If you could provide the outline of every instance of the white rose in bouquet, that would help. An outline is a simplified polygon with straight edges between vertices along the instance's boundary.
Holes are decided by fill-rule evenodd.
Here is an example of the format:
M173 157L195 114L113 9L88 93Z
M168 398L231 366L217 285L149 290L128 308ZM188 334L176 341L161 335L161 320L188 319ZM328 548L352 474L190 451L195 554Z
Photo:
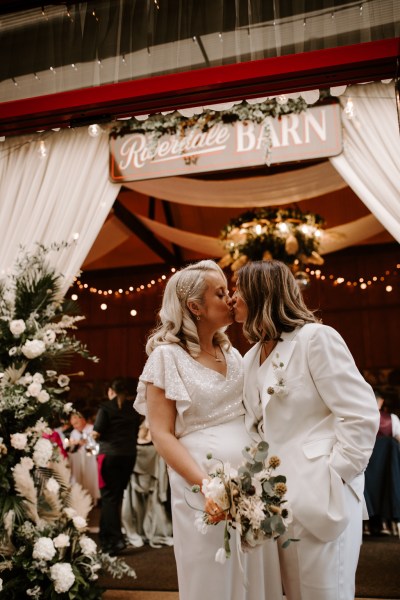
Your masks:
M25 331L26 327L25 323L22 319L18 319L16 320L12 320L9 327L12 334L16 337L18 337Z

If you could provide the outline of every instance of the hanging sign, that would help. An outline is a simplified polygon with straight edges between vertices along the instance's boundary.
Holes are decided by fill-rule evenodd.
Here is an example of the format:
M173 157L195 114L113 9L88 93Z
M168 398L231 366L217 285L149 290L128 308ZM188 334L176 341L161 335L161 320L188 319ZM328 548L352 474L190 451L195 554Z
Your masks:
M232 124L217 123L207 131L202 131L194 125L186 134L164 135L155 141L150 134L132 132L120 137L110 139L110 176L112 181L121 183L131 181L241 168L251 166L282 163L334 156L342 151L340 108L338 104L330 104L310 108L298 114L292 113L275 118L267 117L263 124L258 124L251 121L238 121Z

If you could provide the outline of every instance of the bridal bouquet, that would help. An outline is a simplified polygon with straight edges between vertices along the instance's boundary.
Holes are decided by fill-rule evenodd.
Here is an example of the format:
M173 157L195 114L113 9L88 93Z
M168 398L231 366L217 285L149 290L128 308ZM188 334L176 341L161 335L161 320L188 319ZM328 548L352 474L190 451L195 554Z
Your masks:
M292 518L291 510L285 496L287 489L285 476L272 474L280 464L280 459L276 456L272 456L268 459L268 443L262 442L243 450L245 461L236 471L230 465L219 460L217 465L209 474L209 479L203 479L202 492L214 508L208 512L199 513L195 520L195 525L200 532L205 534L210 526L221 520L225 520L224 539L224 546L217 551L215 561L223 563L231 555L230 546L231 530L235 528L240 536L240 547L243 552L250 551L268 539L276 539L285 533ZM192 492L200 492L200 486L192 486ZM288 539L282 546L287 546L292 540ZM206 457L212 459L211 454Z

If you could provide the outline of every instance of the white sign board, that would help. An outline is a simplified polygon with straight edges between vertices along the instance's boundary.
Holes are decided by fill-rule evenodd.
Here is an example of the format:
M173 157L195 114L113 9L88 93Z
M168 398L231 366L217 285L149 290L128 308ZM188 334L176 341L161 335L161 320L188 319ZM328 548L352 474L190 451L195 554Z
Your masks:
M274 164L312 159L337 155L342 151L340 108L338 104L329 104L310 108L298 114L293 113L274 118L268 117L265 124L259 124L249 121L230 124L218 123L205 132L194 126L183 136L179 134L162 136L156 143L152 143L150 134L130 133L120 137L110 139L110 176L112 181L121 183L129 181L234 169L265 164L268 158L268 164ZM268 135L271 145L268 157L266 150Z

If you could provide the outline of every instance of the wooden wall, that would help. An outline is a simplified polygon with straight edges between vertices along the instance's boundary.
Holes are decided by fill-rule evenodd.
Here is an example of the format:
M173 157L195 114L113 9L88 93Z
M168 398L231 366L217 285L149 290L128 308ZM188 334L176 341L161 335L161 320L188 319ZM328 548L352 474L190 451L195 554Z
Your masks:
M325 281L312 277L310 288L303 293L309 307L317 310L324 323L331 325L339 331L346 341L358 365L372 384L388 389L400 407L400 355L399 348L400 326L400 253L398 244L354 247L325 256L325 263L320 269L326 277ZM73 287L69 294L76 292L81 311L87 318L79 326L77 335L101 361L97 364L79 359L74 362L72 371L84 370L85 375L73 381L72 395L81 399L103 397L105 385L117 375L138 377L146 360L145 349L146 337L155 324L165 282L157 282L161 275L171 273L166 265L152 268L84 272L80 280L100 290L127 290L143 284L145 289L139 293L106 296ZM228 330L235 346L243 353L249 347L242 337L240 327L235 324ZM385 281L374 282L363 291L360 286L346 285L346 281L371 280L375 277L385 277ZM331 276L344 278L345 282L338 286L333 286ZM108 309L104 311L99 308L102 302L107 303ZM156 283L150 289L145 286L153 279ZM129 314L132 307L138 312L134 317ZM386 291L386 284L394 288L390 293Z

